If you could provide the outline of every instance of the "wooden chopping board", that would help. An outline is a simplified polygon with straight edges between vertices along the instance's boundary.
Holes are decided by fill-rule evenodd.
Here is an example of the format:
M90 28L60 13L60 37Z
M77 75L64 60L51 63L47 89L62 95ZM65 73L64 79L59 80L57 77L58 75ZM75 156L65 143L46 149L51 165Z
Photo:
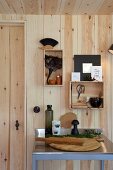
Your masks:
M95 150L99 148L100 146L101 148L101 144L97 141L94 139L86 139L82 146L78 145L63 144L57 144L51 143L50 146L56 149L66 151L84 151L82 152L86 151L84 152Z
M61 127L66 128L71 128L72 124L71 123L72 121L77 119L77 118L76 114L72 112L69 112L65 114L60 117L61 125Z

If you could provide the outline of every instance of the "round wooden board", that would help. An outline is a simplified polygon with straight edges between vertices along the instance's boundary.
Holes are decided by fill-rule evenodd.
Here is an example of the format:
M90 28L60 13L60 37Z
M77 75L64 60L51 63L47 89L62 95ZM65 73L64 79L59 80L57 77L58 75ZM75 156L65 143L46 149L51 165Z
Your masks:
M61 127L66 128L71 128L72 124L72 121L77 119L77 117L75 113L69 112L65 114L60 117L61 125Z
M90 151L98 149L100 146L101 148L101 144L97 141L94 139L88 139L86 140L85 140L84 144L82 146L78 145L73 145L61 144L57 144L51 143L50 146L56 149L66 151Z

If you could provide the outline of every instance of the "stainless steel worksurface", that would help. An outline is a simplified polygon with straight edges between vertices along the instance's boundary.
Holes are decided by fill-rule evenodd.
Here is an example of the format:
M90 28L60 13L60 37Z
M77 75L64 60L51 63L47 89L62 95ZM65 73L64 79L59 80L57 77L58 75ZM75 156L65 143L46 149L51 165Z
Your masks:
M70 152L58 150L54 149L47 145L41 144L40 145L35 142L34 147L34 149L32 155L32 170L37 170L37 165L38 167L37 161L40 160L101 160L101 170L104 170L104 160L113 160L113 143L108 139L104 136L101 136L104 138L104 142L101 142L101 147L98 149L92 151L82 152Z

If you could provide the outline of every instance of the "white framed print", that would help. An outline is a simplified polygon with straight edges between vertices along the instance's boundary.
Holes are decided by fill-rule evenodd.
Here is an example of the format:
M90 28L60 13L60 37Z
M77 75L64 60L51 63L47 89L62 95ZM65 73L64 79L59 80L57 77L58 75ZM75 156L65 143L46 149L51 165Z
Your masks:
M72 72L71 77L71 81L80 81L80 72Z
M84 73L91 73L91 69L92 63L82 63L83 74Z
M98 81L102 81L102 66L91 66L91 78L94 79Z

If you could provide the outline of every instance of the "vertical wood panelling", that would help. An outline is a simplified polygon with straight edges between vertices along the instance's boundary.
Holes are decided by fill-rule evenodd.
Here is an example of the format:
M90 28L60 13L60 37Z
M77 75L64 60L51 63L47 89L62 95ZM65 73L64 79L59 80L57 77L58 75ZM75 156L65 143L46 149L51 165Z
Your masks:
M64 65L65 73L64 71L65 77L65 92L67 92L67 91L69 92L69 84L70 79L73 66L73 62L72 64L73 58L72 51L73 47L72 34L73 29L72 31L72 17L70 15L66 15L65 17L65 21L64 34L65 35L64 38L64 49L65 53L64 60ZM65 94L65 107L68 112L69 109L69 93L66 93Z
M112 105L111 103L112 107L111 110L113 110L113 89L111 92L112 100L111 98L112 101ZM113 44L113 25L112 27L112 35L110 36L112 36L111 40ZM111 86L113 86L113 76L111 76ZM111 67L111 75L113 75L113 67ZM112 65L113 61L113 57L112 54L110 54L112 58L111 63ZM113 120L113 112L111 115L111 120ZM112 131L112 142L113 140L113 130ZM113 24L113 15L112 17L112 26ZM112 126L111 129L113 129L113 124L112 122Z
M112 56L108 53L108 49L111 44L111 16L105 16L103 17L99 16L98 23L99 21L98 33L99 49L99 53L101 54L103 70L104 87L104 93L105 97L104 101L105 105L105 110L101 115L101 123L102 127L104 130L106 135L111 139L111 132L110 128L112 123L110 118L111 112L111 94L110 96L111 90L111 67L111 58ZM108 90L109 88L109 92Z
M34 139L35 135L35 128L43 128L44 126L44 121L43 116L44 118L43 101L43 52L38 48L40 44L39 45L39 41L43 36L43 16L39 16L37 19L37 16L31 17L33 16L27 16L26 31L26 38L27 36L26 45L27 50L26 48L27 55L26 62L27 90L27 161L27 170L31 170L32 164L31 156L33 148ZM39 113L37 114L33 112L34 105L35 106L39 106L41 109ZM41 163L40 166L41 167L42 167Z
M68 93L65 93L65 107L67 111L69 108L69 83L71 75L70 73L72 72L72 63L73 59L72 56L73 58L72 53L73 46L72 35L72 17L70 15L66 15L65 18L65 25L64 36L65 34L64 41L64 48L65 54L64 61L64 65L65 73L64 71L65 77L65 92L68 91ZM66 170L73 170L73 161L68 160L67 162L66 160Z
M53 118L55 119L53 120L58 120L60 117L61 112L60 111L60 100L61 102L60 95L60 91L61 87L49 87L45 86L44 89L44 110L46 110L48 104L51 104L54 112ZM55 48L56 49L60 49L60 29L61 29L60 26L60 16L47 15L49 16L44 16L44 38L47 37L53 38L57 40L59 43ZM60 169L60 161L44 161L45 165L45 167L48 167L49 165L49 169L52 170L54 166L54 170ZM56 101L57 99L57 103ZM56 165L58 166L55 166Z
M72 16L72 22L73 36L73 56L76 54L81 54L81 46L78 44L82 44L81 43L82 38L79 36L82 36L81 21L81 20L80 16ZM73 113L74 111L76 115L77 113L77 119L78 119L80 123L79 122L79 126L80 128L82 124L83 127L83 124L81 118L81 111L83 111L79 109L79 110L76 109L75 111L73 108ZM74 62L73 64L73 72L74 70Z
M94 27L94 44L93 44L95 48L95 52L93 53L98 54L99 54L99 47L98 34L98 27L99 27L98 23L99 25L98 20L98 16L95 16Z
M112 21L111 16L99 16L98 21L99 26L98 28L98 32L99 50L100 55L101 53L103 69L104 87L104 95L105 97L104 102L105 107L104 112L101 112L100 118L101 122L100 122L105 134L106 134L111 141L112 137L112 128L111 130L112 123L112 119L109 118L112 116L112 95L111 97L112 85L111 77L112 69L111 71L112 65L112 54L111 56L108 52L108 49L110 46L112 42L112 29L111 31L112 25ZM105 169L109 169L111 170L111 161L106 161L105 168Z
M53 47L56 49L59 49L60 47L60 42L61 44L60 39L60 16L58 15L46 15L45 17L44 15L43 25L44 23L43 27L44 25L44 31L43 29L44 33L43 31L44 35L43 33L44 38L47 37L47 38L51 38L51 37L55 39L59 42L57 46Z
M60 17L47 16L41 21L45 24L43 25L44 31L43 36L45 37L49 37L51 36L59 41L61 47L64 47L64 78L65 76L64 83L64 87L59 90L59 93L57 88L54 89L54 87L50 89L49 87L44 87L44 111L47 104L48 98L51 103L52 103L55 113L55 118L57 118L61 115L59 115L60 110L68 110L68 92L67 94L66 92L64 96L65 100L65 105L61 105L61 100L63 96L59 95L64 93L61 92L65 89L65 92L69 91L68 90L68 81L70 80L70 76L71 72L73 69L73 65L72 60L73 54L98 54L99 44L103 44L107 41L103 40L103 41L99 40L97 33L100 34L102 27L104 30L105 24L100 25L100 21L98 25L98 16L80 16L74 17L73 22L76 24L72 26L71 16L66 16L65 18L65 22L64 24L64 19L63 17L60 21ZM86 111L78 110L77 109L78 119L79 119L81 123L80 127L102 127L103 123L101 123L101 119L100 115L104 116L103 115L103 112L100 113L97 111L92 112L87 115L86 116ZM85 162L81 162L81 170L85 168L88 170L89 169L99 169L99 166L98 161L87 161ZM51 162L46 163L44 167L51 169L56 162L54 160L54 163ZM75 163L76 164L79 170L79 161L74 162L74 167L75 167ZM64 161L63 163L61 160L61 164L57 166L58 170L62 164L61 169L63 166ZM74 35L74 37L73 46L72 44L72 31ZM57 100L58 102L55 101L55 96L60 99L60 100ZM57 31L61 29L61 34ZM64 46L63 43L63 36L64 38ZM55 94L53 97L50 95ZM53 106L56 105L56 108ZM74 32L73 30L72 28L74 28ZM60 43L60 39L61 37L61 41ZM66 67L70 65L70 67ZM71 166L73 166L71 162ZM31 25L28 26L31 27ZM104 36L103 34L102 37ZM34 91L36 90L35 88Z
M60 41L60 47L63 51L63 84L64 84L62 88L61 89L60 100L61 98L60 103L61 108L60 106L61 114L62 115L66 113L65 102L66 98L64 97L66 92L65 91L65 85L66 81L65 68L66 70L65 63L65 53L66 55L64 48L65 50L65 44L64 40L65 32L65 16L61 16L60 21L61 28L60 32L61 30Z
M1 131L0 136L1 134L1 139L0 144L1 148L0 153L1 153L0 166L0 170L8 170L12 169L13 170L24 169L24 162L26 162L25 157L25 144L25 136L24 118L25 112L24 108L25 104L25 82L25 76L24 67L25 69L24 60L24 27L22 26L10 26L1 24L0 29L0 38L1 42L0 55L1 56L0 61L0 80L1 78L0 93L1 97L0 104L0 109L1 107L0 113L2 110L0 121ZM17 132L15 125L17 119L19 123L19 129Z
M65 101L68 99L65 97L64 97L66 92L65 89L66 91L65 86L66 82L66 78L65 69L66 71L65 62L65 53L66 55L65 46L65 37L64 39L65 35L65 16L61 16L60 21L61 30L59 31L61 31L60 38L60 47L63 51L63 75L64 73L63 78L63 84L64 84L62 88L61 86L60 93L60 107L61 115L65 114L68 110L67 109L65 106L65 102L66 103ZM60 169L65 170L66 170L66 162L65 160L61 160L60 163Z
M111 88L111 110L113 110L113 91ZM111 25L111 43L113 43L113 26L112 27ZM112 131L113 127L113 123L112 123L110 128L111 128L112 133L111 135L111 139L113 142L113 129ZM111 87L113 87L113 76L111 76ZM111 64L112 66L113 61L113 57L111 53L110 56L111 54ZM110 116L112 121L113 119L113 114L112 111ZM111 66L111 75L113 75L113 67ZM111 165L110 168L112 167L113 167L113 161L109 164ZM111 18L112 21L111 22L112 24L113 25L113 15ZM112 169L110 169L110 170L111 170Z
M54 119L58 120L60 117L61 112L60 109L60 101L61 101L60 97L61 91L60 91L62 87L49 87L45 86L44 89L44 110L46 110L47 104L52 104L54 112ZM59 42L57 46L53 48L57 49L60 49L60 43L61 45L60 38L61 37L60 34L61 34L60 31L61 30L60 23L60 16L51 16L47 15L49 16L44 16L44 35L42 36L47 37L53 38L55 39ZM56 98L57 99L60 99L58 100L57 101L56 103Z
M76 51L73 49L75 52L74 54L79 53L77 54L82 54L82 22L81 21L82 17L81 16L77 16L77 38L75 42L77 45L77 49L76 50L78 51ZM74 42L73 43L74 45Z
M113 20L111 16L90 16L86 15L72 16L67 15L65 16L31 16L1 15L0 19L13 20L24 20L26 17L26 42L27 44L26 49L27 53L26 62L27 88L27 170L31 170L31 156L33 147L34 137L34 128L44 128L44 113L47 104L52 104L54 112L54 119L59 119L60 115L61 115L69 111L68 105L69 85L71 74L73 70L73 54L101 54L102 60L104 83L104 100L105 106L103 110L99 111L88 111L88 115L86 110L70 110L76 113L79 121L80 121L80 127L103 128L106 135L111 139L113 139L113 133L112 129L113 125L112 120L112 110L113 98L110 93L113 93L112 86L113 86L112 71L113 73L112 64L113 62L112 55L107 52L109 47L113 41L112 37L113 31L112 24L113 26ZM64 87L48 87L44 86L43 81L43 51L38 48L40 45L39 40L47 37L54 38L60 43L54 48L59 49L63 49L64 59ZM100 170L100 161L72 161L74 162L67 161L40 161L39 166L39 170L64 170L66 169L81 170L85 169L90 170ZM33 106L38 105L41 109L40 113L37 114L33 113ZM112 170L111 162L106 161L105 166L105 170ZM2 88L0 85L0 91Z
M9 52L9 28L1 26L0 27L0 62L0 137L1 135L0 144L0 170L7 170L7 169L9 165L9 159L10 161L9 152L9 103L10 85L9 87L10 82L10 78L9 74L10 70L9 63L10 63ZM7 161L4 160L6 157Z
M73 55L76 54L95 54L95 36L96 38L95 31L95 16L91 16L85 15L87 16L73 16L73 27L74 31L73 36ZM99 125L97 124L99 116L99 112L98 111L82 110L77 110L77 115L78 119L80 122L80 127L89 128L99 127ZM93 164L94 166L94 161L81 161L81 170L85 168L89 170L90 169ZM95 124L95 122L96 118L97 120Z
M15 27L11 26L9 30L10 30L9 41L11 61L11 86L10 93L11 91L10 102L10 169L13 170L17 170L24 169L24 161L25 163L24 156L24 151L25 153L24 147L25 149L24 140L24 119L25 111L24 107L25 87L25 82L24 71L25 67L24 60L24 27L22 26L18 27L14 26ZM17 119L19 123L19 130L16 130L15 124L16 122Z
M93 50L94 52L93 47L93 29L94 23L93 25L94 16L90 16L86 15L87 16L81 16L82 31L82 36L81 45L80 43L82 50L82 54L90 54L94 53ZM78 28L79 30L79 27Z

